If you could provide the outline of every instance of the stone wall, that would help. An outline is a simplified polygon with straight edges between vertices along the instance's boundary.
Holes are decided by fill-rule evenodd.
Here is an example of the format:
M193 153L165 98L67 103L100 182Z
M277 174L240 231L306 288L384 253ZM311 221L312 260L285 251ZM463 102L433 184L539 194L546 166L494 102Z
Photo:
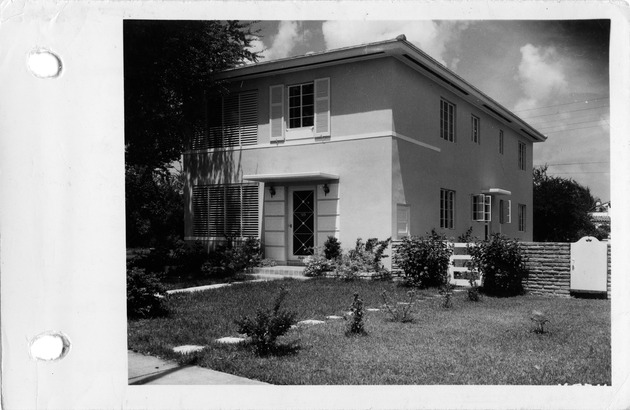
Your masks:
M529 272L529 276L524 284L527 291L532 294L539 294L566 297L570 297L571 259L571 243L556 243L548 242L544 243L524 242L521 244L524 254L527 258L527 268ZM610 298L611 292L610 284L611 280L611 251L610 244L608 244L608 286L607 297Z

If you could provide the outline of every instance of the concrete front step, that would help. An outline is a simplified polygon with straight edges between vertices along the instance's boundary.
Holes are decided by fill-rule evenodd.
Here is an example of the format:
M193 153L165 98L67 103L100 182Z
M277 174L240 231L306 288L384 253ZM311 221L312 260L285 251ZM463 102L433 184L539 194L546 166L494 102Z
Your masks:
M272 267L261 267L255 268L253 273L256 275L273 276L271 275L294 277L304 277L304 266L276 266Z

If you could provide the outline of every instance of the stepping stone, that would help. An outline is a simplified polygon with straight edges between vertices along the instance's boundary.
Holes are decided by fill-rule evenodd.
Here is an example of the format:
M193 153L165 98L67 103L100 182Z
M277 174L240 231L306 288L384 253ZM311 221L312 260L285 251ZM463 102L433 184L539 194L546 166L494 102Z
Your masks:
M407 302L397 302L398 305L408 305L411 303Z
M366 310L370 312L376 312L381 310L377 308L376 308L367 308Z
M175 347L174 346L173 351L181 354L187 354L200 351L204 349L204 346L192 345L183 345L181 346Z
M298 322L298 325L313 325L326 323L324 321L318 320L306 320Z
M334 315L329 315L331 316L327 316L326 319L333 320L343 319L343 317Z
M216 342L226 344L236 344L245 341L245 339L244 338L236 337L222 337L224 338L216 339Z

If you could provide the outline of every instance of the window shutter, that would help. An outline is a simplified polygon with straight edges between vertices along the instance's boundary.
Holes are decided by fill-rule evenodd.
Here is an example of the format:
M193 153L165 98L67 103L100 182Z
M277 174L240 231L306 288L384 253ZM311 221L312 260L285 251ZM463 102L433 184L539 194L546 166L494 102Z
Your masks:
M208 212L208 236L215 237L219 237L223 236L224 230L224 215L225 205L224 207L225 196L224 187L220 186L208 186L207 188L209 193L208 204L209 211Z
M209 198L210 192L207 186L194 186L192 194L193 220L193 236L208 236L209 232Z
M225 187L225 222L224 235L232 237L241 237L241 190L239 185L235 186L231 185Z
M242 237L258 237L258 229L259 203L258 198L259 190L258 185L246 185L242 187Z
M257 144L258 125L257 110L257 92L255 91L241 93L239 96L239 111L240 115L239 119L240 123L239 125L240 133L240 145L253 145Z
M239 119L240 115L239 110L239 94L234 94L224 98L223 107L223 147L239 146Z
M270 86L270 141L284 141L284 120L283 116L284 112L283 104L284 94L284 85L277 85L273 86Z
M484 195L484 221L491 221L491 196L489 195Z
M475 221L484 221L484 207L485 195L481 194L477 195L472 195L472 214L473 212L472 219Z
M506 221L506 223L511 223L511 200L508 200L507 203Z
M314 80L315 96L315 136L317 137L330 136L330 78L323 78Z

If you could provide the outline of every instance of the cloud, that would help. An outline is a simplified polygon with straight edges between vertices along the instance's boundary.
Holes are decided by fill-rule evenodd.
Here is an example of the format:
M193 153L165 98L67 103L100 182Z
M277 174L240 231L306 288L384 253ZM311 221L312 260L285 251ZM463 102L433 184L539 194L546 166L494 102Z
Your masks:
M310 31L302 29L302 23L297 21L284 20L279 23L277 32L273 37L272 44L267 48L261 39L252 40L252 51L260 51L264 59L268 61L288 57L297 45L302 41L311 37Z
M322 28L327 50L392 39L401 34L405 34L407 40L415 45L444 65L447 66L447 56L449 49L457 48L457 41L461 33L471 24L467 22L405 21L327 21L322 24ZM451 68L455 68L460 59L454 57L451 61Z
M566 92L568 84L566 79L564 66L561 58L554 47L536 47L531 44L527 44L520 48L521 58L516 79L519 83L524 95L515 105L515 111L530 109L548 103L553 100L557 100L558 96Z

